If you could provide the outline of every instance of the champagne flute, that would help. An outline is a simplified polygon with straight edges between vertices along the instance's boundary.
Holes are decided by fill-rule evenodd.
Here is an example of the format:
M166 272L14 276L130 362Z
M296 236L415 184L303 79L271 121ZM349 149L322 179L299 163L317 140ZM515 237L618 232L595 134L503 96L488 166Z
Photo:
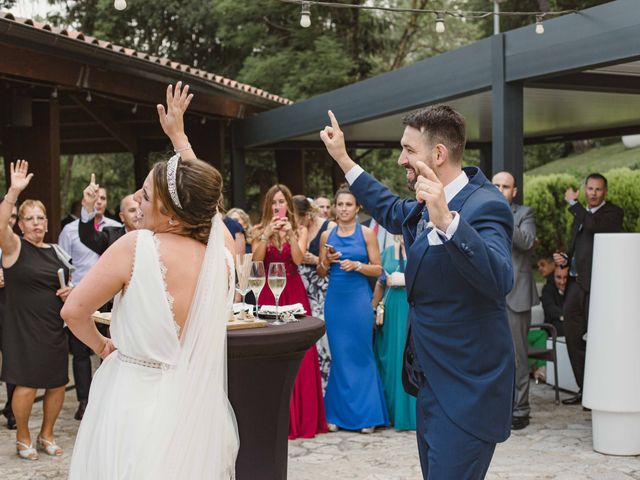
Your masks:
M252 263L251 270L249 276L249 288L253 291L256 302L255 309L255 317L258 318L258 299L261 292L265 284L265 272L264 265L262 261L253 261Z
M246 295L250 290L248 283L249 272L251 267L250 261L251 257L251 254L246 254L242 255L236 255L235 262L237 277L236 291L242 296L242 312L241 318L246 319L245 307L246 307L245 299Z
M274 262L269 265L268 280L268 284L275 297L276 305L276 320L272 323L275 325L281 325L287 322L280 321L279 310L279 298L286 285L286 268L284 263L280 262Z

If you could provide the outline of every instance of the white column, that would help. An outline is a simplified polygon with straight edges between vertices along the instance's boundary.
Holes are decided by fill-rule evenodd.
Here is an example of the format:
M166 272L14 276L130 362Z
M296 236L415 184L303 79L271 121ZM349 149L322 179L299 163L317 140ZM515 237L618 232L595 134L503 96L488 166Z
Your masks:
M616 455L640 455L640 233L626 234L595 234L594 248L583 398L583 405L592 409L593 449L601 453Z

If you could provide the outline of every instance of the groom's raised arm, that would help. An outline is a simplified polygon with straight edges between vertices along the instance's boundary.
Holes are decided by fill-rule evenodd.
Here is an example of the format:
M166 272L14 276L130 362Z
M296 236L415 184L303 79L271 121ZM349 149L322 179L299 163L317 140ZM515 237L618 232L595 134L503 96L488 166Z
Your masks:
M383 184L367 173L350 158L347 152L343 133L333 113L329 110L328 114L331 121L331 126L327 126L320 133L320 137L324 142L328 152L344 172L347 180L351 187L351 191L362 205L366 208L379 224L392 234L401 234L402 226L404 220L410 213L417 203L415 200L403 199L393 193Z

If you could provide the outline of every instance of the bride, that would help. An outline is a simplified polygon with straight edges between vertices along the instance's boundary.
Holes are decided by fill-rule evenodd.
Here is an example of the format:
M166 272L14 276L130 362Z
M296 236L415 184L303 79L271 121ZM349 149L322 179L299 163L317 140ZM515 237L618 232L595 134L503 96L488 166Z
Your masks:
M135 196L143 214L143 229L128 233L109 248L68 298L61 315L73 333L104 359L93 380L87 410L79 429L71 463L69 479L120 480L227 479L234 478L236 456L239 443L235 418L226 394L226 324L232 304L233 288L233 240L224 227L218 209L222 191L222 177L216 169L196 158L184 133L183 115L193 96L180 83L167 89L167 110L159 104L158 111L162 128L172 141L176 154L169 161L156 164ZM103 337L90 319L92 313L115 295L110 339Z

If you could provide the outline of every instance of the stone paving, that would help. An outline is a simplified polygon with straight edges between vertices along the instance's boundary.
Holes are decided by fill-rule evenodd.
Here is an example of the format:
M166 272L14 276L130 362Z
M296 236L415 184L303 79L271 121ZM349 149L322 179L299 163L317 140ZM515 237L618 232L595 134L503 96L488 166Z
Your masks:
M531 392L532 410L531 426L514 433L508 441L499 445L486 480L536 480L540 479L575 480L640 480L640 457L613 457L595 453L591 447L591 427L590 414L578 407L556 406L553 401L553 389L548 386L532 384ZM385 429L369 435L343 431L319 436L315 439L291 441L289 445L289 479L294 480L421 480L414 433ZM49 457L43 454L37 462L22 461L15 455L14 432L6 429L3 416L0 422L0 480L22 480L65 479L78 423L72 418L76 407L75 392L68 392L57 429L58 441L66 453L60 458ZM30 425L33 437L37 434L41 419L42 403L35 405ZM3 385L0 389L0 404L4 404L5 390Z

